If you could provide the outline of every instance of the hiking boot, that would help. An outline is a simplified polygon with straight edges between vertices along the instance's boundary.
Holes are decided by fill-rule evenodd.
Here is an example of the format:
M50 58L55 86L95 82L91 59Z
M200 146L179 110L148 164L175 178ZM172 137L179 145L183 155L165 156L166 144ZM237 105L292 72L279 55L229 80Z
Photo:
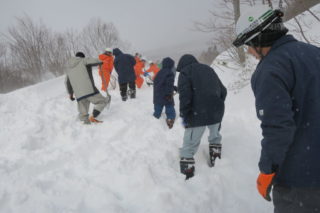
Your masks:
M180 161L180 172L185 175L186 175L186 180L194 176L195 167L194 166L195 162L194 158L181 158Z
M103 122L96 119L92 116L90 116L89 119L90 122L93 123L101 123Z
M215 163L216 158L222 159L221 158L221 153L222 145L220 144L209 144L209 148L210 162L211 166L213 167Z
M166 119L166 122L170 130L172 128L174 123L174 119Z
M122 101L126 101L128 97L125 95L126 96L122 96Z
M131 99L137 98L136 97L136 90L130 90L132 89L128 90L128 96L129 94Z
M89 119L86 120L85 121L84 119L83 124L88 125L92 124L91 123Z

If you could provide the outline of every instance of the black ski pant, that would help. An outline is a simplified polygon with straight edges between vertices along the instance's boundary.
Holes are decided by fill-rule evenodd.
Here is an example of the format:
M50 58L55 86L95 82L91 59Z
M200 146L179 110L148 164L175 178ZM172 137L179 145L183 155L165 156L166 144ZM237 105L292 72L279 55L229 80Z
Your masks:
M135 81L131 82L128 82L120 84L119 85L120 89L120 93L121 97L123 97L127 96L127 92L128 88L129 85L129 89L133 91L137 90L136 89Z
M273 189L273 197L274 209L274 213L320 213L320 188L301 188L285 187L276 185Z

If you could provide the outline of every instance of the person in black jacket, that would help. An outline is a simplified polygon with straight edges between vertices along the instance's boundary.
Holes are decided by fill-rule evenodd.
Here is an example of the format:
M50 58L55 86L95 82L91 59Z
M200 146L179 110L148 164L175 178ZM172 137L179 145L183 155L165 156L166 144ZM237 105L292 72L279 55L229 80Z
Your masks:
M174 67L174 61L170 58L168 57L163 59L162 64L162 68L157 74L155 78L153 83L154 85L154 94L153 98L154 108L154 117L159 119L161 115L164 106L165 108L166 115L167 117L166 122L170 130L173 126L175 119L176 115L174 107L174 101L173 97L174 87L174 78L175 76L173 71L172 70Z
M268 7L262 10L254 8L241 16L237 24L238 37L233 43L236 47L246 44L248 48L248 52L260 60L252 77L251 84L255 96L256 112L261 124L263 138L261 142L262 147L259 165L260 173L257 180L257 190L265 200L271 201L270 193L273 185L273 201L275 213L307 213L320 212L320 109L320 51L319 47L298 41L291 35L287 35L288 30L282 22L283 11L275 10ZM251 19L252 23L247 21L249 16L254 17L263 17L265 21Z
M113 55L115 56L114 65L116 71L118 75L118 80L120 89L120 93L123 101L124 101L128 100L127 99L129 93L131 99L136 97L136 90L135 81L136 77L135 75L134 66L136 62L133 56L129 54L124 54L119 48L115 48L114 50L113 48ZM128 87L129 85L129 90L127 94Z
M182 56L178 63L177 70L180 74L178 80L178 88L180 103L180 118L181 116L186 129L184 134L183 145L180 151L181 160L180 161L181 173L185 174L187 179L193 176L194 172L194 163L193 155L197 152L201 139L206 127L208 127L210 132L209 137L209 144L210 160L213 167L216 156L217 157L221 158L221 136L219 132L220 124L224 114L224 103L227 93L226 89L213 69L209 66L199 63L194 56L187 54Z

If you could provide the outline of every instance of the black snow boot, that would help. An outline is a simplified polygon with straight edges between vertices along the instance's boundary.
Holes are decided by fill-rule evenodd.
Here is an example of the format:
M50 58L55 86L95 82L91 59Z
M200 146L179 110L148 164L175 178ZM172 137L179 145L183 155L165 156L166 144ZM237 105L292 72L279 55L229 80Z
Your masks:
M194 158L181 158L180 161L180 172L185 175L186 175L186 180L194 176L195 167L194 166L195 162Z
M127 99L127 95L123 96L122 97L122 101L126 101Z
M131 99L137 98L136 97L136 90L134 90L130 89L129 91L128 89L128 94L129 94Z
M222 145L220 144L209 144L209 151L210 157L210 161L209 163L212 168L215 164L216 157L217 158L221 159L221 153Z

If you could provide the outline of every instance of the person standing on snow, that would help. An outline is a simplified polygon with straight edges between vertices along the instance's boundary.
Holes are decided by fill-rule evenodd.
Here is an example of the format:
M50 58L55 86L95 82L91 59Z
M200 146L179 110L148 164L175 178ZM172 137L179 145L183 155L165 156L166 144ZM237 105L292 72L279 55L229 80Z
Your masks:
M145 60L144 58L140 58L139 54L137 52L135 57L136 63L134 67L136 78L135 82L137 87L140 89L142 87L144 80L141 76L142 74L143 76L144 72L143 70L145 66Z
M288 31L282 22L283 12L265 6L260 8L255 7L241 15L236 25L237 39L232 43L237 47L244 45L248 45L248 53L253 55L260 61L252 75L251 84L256 100L256 112L261 124L263 138L261 142L262 147L259 165L260 173L257 180L257 190L267 201L271 201L270 192L273 185L273 201L275 213L307 213L320 212L320 101L320 49L315 46L298 41L291 35L286 35Z
M83 124L90 124L90 122L97 123L102 122L95 119L101 112L105 107L107 103L105 97L103 97L95 86L92 74L92 66L97 66L103 63L97 59L93 58L85 58L85 55L81 52L77 52L75 56L69 59L66 66L67 70L66 75L66 87L69 94L70 100L74 101L76 97L78 103L79 119L85 123ZM93 114L89 117L88 113L89 109L90 103L94 104Z
M112 53L112 49L110 48L106 48L104 53L99 55L99 59L103 62L102 66L99 67L99 74L101 78L102 83L102 87L101 90L107 92L107 89L110 81L111 75L114 65L114 59Z
M154 108L154 117L158 119L160 118L163 108L164 106L165 108L166 115L167 117L166 122L170 130L173 126L176 115L174 107L173 90L174 92L174 75L172 71L172 69L174 66L174 62L171 58L167 57L168 58L164 58L162 62L163 66L162 68L158 73L154 80L154 94L153 98Z
M144 75L147 76L149 72L150 73L153 73L152 80L154 80L157 74L160 70L160 69L157 64L152 61L149 61L149 67L146 71Z
M114 50L113 48L113 55L115 56L114 65L116 71L118 75L118 80L120 89L120 93L123 101L126 101L129 93L131 99L136 97L136 95L135 79L136 79L134 68L135 62L136 64L134 57L131 55L122 53L120 49L119 48L115 48ZM127 95L128 86L129 86L129 90Z
M195 162L193 157L197 151L203 134L207 126L210 132L208 137L209 145L210 160L213 167L216 156L217 157L221 158L221 136L219 132L220 126L224 113L224 103L227 93L226 89L213 69L209 66L199 63L194 56L187 54L182 56L178 63L177 70L180 74L178 80L178 88L180 104L180 117L182 118L185 129L182 148L180 150L180 167L181 173L186 175L186 179L194 176Z

